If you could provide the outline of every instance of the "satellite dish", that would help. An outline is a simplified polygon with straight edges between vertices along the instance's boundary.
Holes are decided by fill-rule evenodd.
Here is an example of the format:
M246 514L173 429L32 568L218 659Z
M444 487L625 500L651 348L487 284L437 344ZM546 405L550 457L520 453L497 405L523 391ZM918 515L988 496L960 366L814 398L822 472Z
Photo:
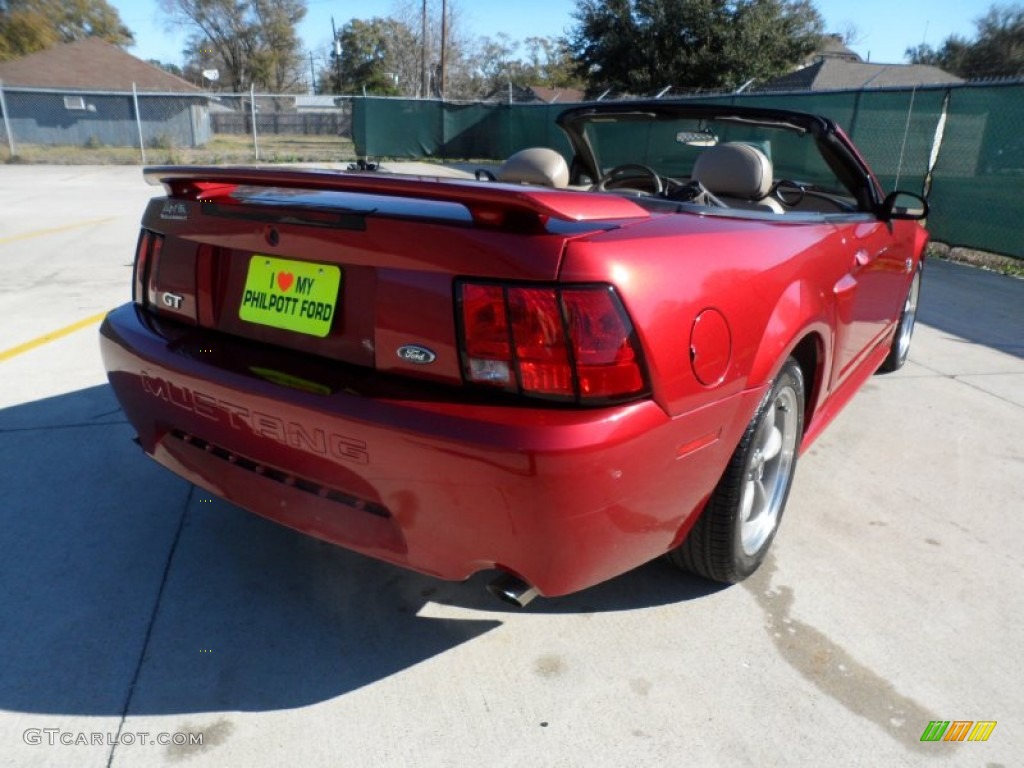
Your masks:
M206 79L212 81L217 81L219 78L219 69L207 69L202 71L202 76Z

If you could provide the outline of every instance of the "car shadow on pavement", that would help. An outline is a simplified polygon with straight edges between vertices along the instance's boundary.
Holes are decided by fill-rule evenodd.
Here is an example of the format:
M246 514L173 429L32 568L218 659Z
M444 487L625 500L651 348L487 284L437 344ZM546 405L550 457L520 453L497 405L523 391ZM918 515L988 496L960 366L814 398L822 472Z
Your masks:
M0 461L4 468L2 525L0 529L0 708L12 711L102 716L272 710L299 707L330 699L404 670L501 627L513 609L485 593L486 573L460 584L438 581L308 538L211 497L147 459L132 441L133 433L107 386L96 387L0 410ZM654 562L612 581L569 597L536 601L525 610L540 614L618 611L679 602L709 595L720 587L679 573L663 562ZM458 619L419 614L432 603L455 608L428 609L458 614Z
M918 320L922 323L968 341L1024 359L1024 342L1021 335L1021 308L1024 304L1024 280L1015 279L974 267L933 258L926 263L922 283Z

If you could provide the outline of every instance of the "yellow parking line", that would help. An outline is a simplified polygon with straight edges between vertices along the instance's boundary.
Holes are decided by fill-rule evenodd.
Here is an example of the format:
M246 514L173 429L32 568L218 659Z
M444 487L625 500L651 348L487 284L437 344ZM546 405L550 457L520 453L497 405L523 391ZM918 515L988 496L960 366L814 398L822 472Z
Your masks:
M54 340L61 338L85 327L100 322L108 313L105 311L76 322L14 347L0 352L0 362L4 361Z
M59 226L24 233L4 238L0 238L0 245L27 239L54 234L78 228L89 226L113 220L117 217L104 217L102 218L92 219Z

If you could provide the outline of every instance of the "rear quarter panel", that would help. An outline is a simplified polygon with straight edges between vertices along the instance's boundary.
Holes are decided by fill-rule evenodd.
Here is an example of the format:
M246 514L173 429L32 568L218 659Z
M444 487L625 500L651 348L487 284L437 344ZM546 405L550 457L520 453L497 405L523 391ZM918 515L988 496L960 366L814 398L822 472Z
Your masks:
M809 334L816 334L820 353L819 370L829 370L834 324L832 289L846 271L841 235L836 226L826 221L793 222L679 214L671 214L569 244L561 275L565 281L605 280L617 286L633 319L647 356L654 397L670 416L682 414L744 391L766 386L794 346ZM697 380L690 362L690 333L698 314L711 307L725 317L729 330L729 360L721 380L708 386ZM744 425L750 414L736 414Z

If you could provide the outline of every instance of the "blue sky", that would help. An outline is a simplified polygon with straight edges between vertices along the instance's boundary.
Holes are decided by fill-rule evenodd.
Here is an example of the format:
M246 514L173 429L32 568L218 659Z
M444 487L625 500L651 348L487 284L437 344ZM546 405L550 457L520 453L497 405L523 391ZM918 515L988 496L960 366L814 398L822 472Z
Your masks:
M953 33L973 37L975 27L973 21L984 14L992 3L967 0L816 0L815 4L824 17L829 30L840 30L852 24L859 32L860 41L850 46L864 58L874 62L901 63L906 48L924 41L936 46ZM503 31L517 41L532 36L561 35L572 23L571 13L576 6L575 0L454 0L463 11L468 29L475 36L493 36ZM118 9L122 19L135 34L137 43L131 52L138 57L180 64L185 32L179 28L168 26L156 0L107 0ZM331 39L331 15L339 27L352 17L365 18L388 15L394 5L394 0L308 0L308 14L300 28L300 35L307 49L318 55L328 52Z

